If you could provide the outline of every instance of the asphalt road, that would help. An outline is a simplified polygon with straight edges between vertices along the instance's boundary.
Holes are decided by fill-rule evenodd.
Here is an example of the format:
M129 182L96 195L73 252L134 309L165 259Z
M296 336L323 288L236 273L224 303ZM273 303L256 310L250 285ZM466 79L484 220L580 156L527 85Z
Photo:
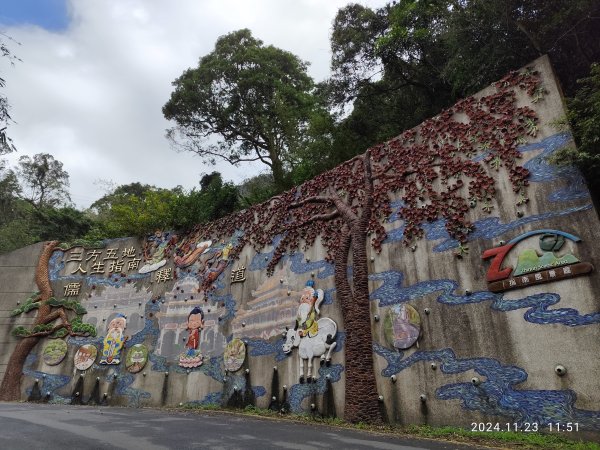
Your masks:
M406 450L427 449L440 450L481 448L436 441L397 438L372 433L315 425L257 418L240 415L206 412L169 411L145 409L51 405L26 403L0 403L0 449L6 450L19 449L69 450L90 449L141 449L145 450L202 448L207 449L353 449Z

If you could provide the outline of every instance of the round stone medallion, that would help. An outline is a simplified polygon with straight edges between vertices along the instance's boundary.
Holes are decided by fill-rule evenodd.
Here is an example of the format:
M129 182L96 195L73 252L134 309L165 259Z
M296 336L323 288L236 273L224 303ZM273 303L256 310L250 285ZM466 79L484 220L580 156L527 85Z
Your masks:
M91 344L85 344L80 347L75 354L74 362L76 369L84 371L91 367L95 361L98 353L97 347Z
M235 338L227 344L223 356L225 369L230 372L234 372L238 370L242 365L244 363L246 350L244 342L237 338Z
M144 367L147 362L148 358L148 351L147 347L142 344L135 344L129 349L127 353L125 365L127 370L131 373L137 373L141 371Z
M394 305L389 309L385 317L384 324L384 333L388 344L397 349L406 349L412 346L417 340L420 334L421 324L420 316L416 309L410 305L406 304Z
M66 342L60 339L54 339L49 342L44 348L42 354L42 358L44 362L48 365L57 365L62 362L65 357L67 353L67 346Z

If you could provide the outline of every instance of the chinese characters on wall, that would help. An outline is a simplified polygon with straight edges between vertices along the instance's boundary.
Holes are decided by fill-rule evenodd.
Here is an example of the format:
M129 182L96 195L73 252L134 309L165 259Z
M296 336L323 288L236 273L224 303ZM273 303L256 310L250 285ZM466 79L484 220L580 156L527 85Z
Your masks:
M82 247L76 247L71 249L66 252L66 256L65 263L74 263L70 266L66 274L88 276L86 275L109 276L116 274L123 276L133 272L138 273L142 259L136 248L132 246L124 248L113 247L104 249L85 249ZM174 279L172 268L165 268L154 272L152 280L157 283L163 283ZM64 291L63 293L64 297L77 297L81 292L82 282L70 282L63 287Z
M97 249L86 249L79 247L70 250L65 263L75 262L77 266L74 270L70 271L71 275L81 274L82 275L91 275L98 274L102 275L128 272L134 270L138 270L141 259L137 257L137 251L135 247L131 247L122 249L117 248Z

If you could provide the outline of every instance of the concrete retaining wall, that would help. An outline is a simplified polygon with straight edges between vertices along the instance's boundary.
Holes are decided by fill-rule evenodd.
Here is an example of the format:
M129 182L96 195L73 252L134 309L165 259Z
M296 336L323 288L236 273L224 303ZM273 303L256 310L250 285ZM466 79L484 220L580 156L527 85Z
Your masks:
M368 248L370 308L376 381L385 420L401 424L458 425L472 428L472 423L497 423L505 430L513 423L546 431L549 423L576 424L579 431L600 432L600 395L597 381L600 370L597 354L600 337L600 277L597 270L582 276L495 293L489 291L486 276L491 263L482 259L483 253L533 230L557 230L580 238L580 243L567 238L557 255L573 254L580 261L599 267L600 229L597 214L581 177L574 168L554 168L544 159L554 151L572 143L570 134L551 125L564 114L562 99L546 57L533 62L541 77L545 94L538 102L517 89L517 104L532 107L540 118L538 134L519 148L522 158L519 163L529 169L528 204L516 206L519 200L503 170L496 175L499 191L489 215L478 205L468 213L475 227L468 239L468 253L456 258L458 242L450 238L439 220L425 224L425 235L412 249L401 244L403 222L393 215L384 225L389 235L380 253ZM89 311L83 318L97 327L98 337L68 337L68 355L60 365L48 366L41 356L47 339L36 346L23 368L22 399L29 398L36 379L48 402L88 401L97 392L103 403L134 406L252 402L260 407L277 406L297 412L311 412L311 403L319 413L343 417L345 401L345 336L344 315L336 295L332 264L325 262L326 249L319 243L285 256L269 278L266 268L274 247L255 250L246 245L236 260L227 258L228 244L237 245L240 235L214 239L207 251L189 267L178 267L174 257L190 253L181 244L203 239L159 233L149 241L126 239L110 241L86 262L91 250L78 248L55 252L49 268L55 297L65 296L68 283L80 283L80 293L73 296ZM325 292L320 317L331 317L338 325L337 345L330 366L316 363L317 381L299 384L299 360L295 349L290 357L282 352L284 326L294 327L302 290L309 279ZM31 324L34 312L11 318L8 313L36 289L33 274L41 248L41 243L0 257L0 343L1 347L0 376L17 340L8 333L14 326ZM127 316L126 343L119 365L94 365L84 372L74 369L74 354L81 344L94 344L102 352L108 325L118 312ZM186 351L188 315L194 306L202 307L205 317L199 350L205 358L201 366L188 369L179 365L180 354ZM398 319L402 305L411 305L420 317L420 336L408 350L395 347L393 321ZM240 369L226 373L222 352L233 337L246 341L246 357ZM125 369L125 354L134 344L144 344L150 351L149 362L135 375ZM539 234L518 242L503 264L515 266L524 249L536 249L540 257ZM138 273L149 257L159 262L165 248L170 255L163 266L147 273ZM211 294L202 293L202 282L212 273L216 277ZM122 267L110 273L111 249L115 249ZM98 259L104 263L102 274L91 274ZM493 93L492 86L478 94L478 98ZM68 261L83 251L83 262ZM567 374L557 375L555 368L564 367ZM236 272L245 281L231 282Z

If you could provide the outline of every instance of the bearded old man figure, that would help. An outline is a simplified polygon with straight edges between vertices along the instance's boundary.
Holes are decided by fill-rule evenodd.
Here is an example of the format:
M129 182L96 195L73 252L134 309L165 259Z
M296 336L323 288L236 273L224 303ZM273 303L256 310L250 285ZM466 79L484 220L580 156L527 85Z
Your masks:
M308 336L313 337L317 335L318 331L318 326L317 322L320 311L320 306L324 299L324 293L322 289L314 290L314 280L309 280L303 290L297 313L296 324L296 328L299 332L300 337Z

